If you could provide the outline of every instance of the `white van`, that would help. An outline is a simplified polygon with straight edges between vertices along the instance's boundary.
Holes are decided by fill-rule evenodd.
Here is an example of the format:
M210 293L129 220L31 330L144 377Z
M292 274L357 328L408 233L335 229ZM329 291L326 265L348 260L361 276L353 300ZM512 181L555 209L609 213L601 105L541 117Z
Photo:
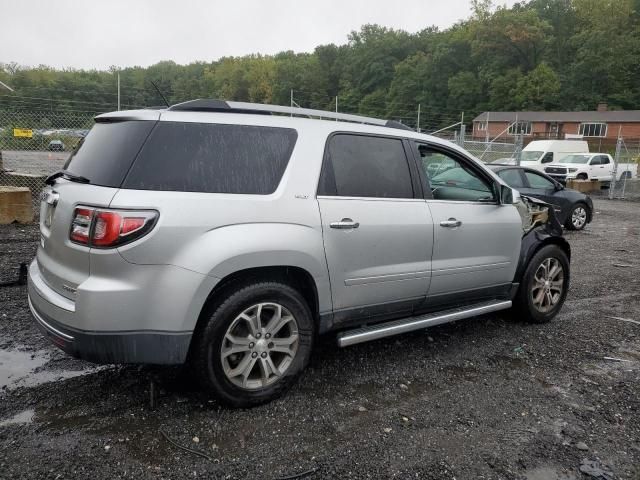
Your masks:
M521 153L521 165L543 172L545 164L561 162L564 157L572 154L589 153L589 147L587 141L575 140L537 140L531 142L525 146Z

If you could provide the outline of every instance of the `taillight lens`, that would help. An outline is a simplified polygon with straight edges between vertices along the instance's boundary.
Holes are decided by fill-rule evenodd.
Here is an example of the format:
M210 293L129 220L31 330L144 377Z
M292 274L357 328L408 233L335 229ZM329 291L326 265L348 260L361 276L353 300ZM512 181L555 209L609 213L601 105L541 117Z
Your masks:
M72 242L97 248L111 248L131 242L140 238L148 233L156 223L158 215L157 211L138 211L116 210L97 209L86 207L79 207L75 209L71 227L70 238Z
M76 208L75 210L70 233L70 238L73 242L85 245L89 245L89 237L93 214L94 213L93 209L83 208Z

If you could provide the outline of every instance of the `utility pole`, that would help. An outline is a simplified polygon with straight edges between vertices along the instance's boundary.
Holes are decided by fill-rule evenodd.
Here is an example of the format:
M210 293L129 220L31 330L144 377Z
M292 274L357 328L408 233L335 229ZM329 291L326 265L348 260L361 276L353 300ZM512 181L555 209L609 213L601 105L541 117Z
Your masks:
M293 100L293 89L291 89L290 92L290 107L293 108L294 101ZM291 118L293 115L292 111L290 114Z
M421 109L421 105L419 102L418 106L417 117L417 123L416 130L419 134L420 130L420 123Z
M338 97L336 94L335 101L335 112L338 113ZM336 120L337 122L337 119Z
M117 110L120 111L121 107L121 101L120 82L120 74L118 71L117 78Z

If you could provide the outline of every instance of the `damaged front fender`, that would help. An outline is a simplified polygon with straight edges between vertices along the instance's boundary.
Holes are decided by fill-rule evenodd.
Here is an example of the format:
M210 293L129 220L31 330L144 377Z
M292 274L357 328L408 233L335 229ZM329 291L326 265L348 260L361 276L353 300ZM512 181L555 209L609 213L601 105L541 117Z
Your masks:
M541 200L531 197L521 195L518 202L515 205L521 217L523 230L525 235L536 227L546 225L553 235L562 236L562 227L556 215L555 210L552 205Z
M531 197L521 196L519 201L515 204L522 218L523 230L524 233L522 238L520 255L514 281L519 284L530 260L536 252L545 245L550 244L556 244L566 252L569 261L571 257L571 252L569 243L563 236L562 226L558 220L553 206L543 201Z

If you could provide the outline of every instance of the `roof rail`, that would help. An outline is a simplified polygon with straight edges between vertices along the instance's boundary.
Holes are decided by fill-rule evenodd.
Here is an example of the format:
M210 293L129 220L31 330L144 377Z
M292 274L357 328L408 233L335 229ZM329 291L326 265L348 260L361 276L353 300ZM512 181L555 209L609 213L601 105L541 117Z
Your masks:
M199 111L256 114L283 114L293 116L301 116L322 119L327 119L372 125L411 130L409 127L399 122L368 117L357 115L305 108L263 104L244 102L226 101L211 99L197 99L177 104L167 108L171 111Z

